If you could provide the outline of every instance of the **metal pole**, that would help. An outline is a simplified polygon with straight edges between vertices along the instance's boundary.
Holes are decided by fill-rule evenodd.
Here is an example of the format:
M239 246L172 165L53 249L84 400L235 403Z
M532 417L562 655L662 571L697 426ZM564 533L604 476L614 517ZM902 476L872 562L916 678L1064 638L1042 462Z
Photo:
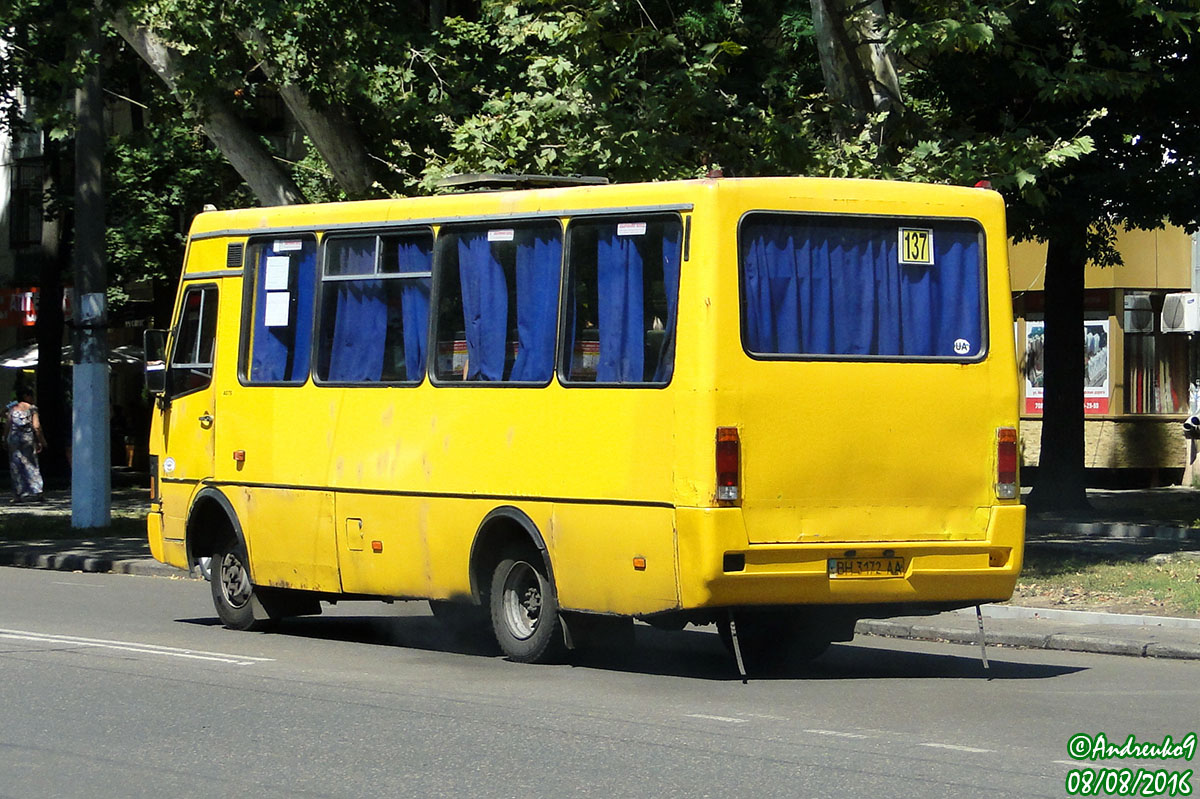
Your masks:
M102 187L102 163L104 150L103 103L100 69L102 40L98 15L94 13L86 56L94 59L76 93L77 126L76 139L75 232L73 259L76 293L74 311L77 339L73 376L72 445L72 528L109 527L111 495L107 345L106 280L104 257L105 220Z

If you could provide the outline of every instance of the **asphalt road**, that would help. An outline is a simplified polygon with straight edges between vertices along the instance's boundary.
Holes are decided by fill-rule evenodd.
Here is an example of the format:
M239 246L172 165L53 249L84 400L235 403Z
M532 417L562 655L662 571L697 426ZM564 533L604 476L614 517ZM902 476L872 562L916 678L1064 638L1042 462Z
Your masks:
M291 621L268 633L235 633L217 626L206 582L0 568L0 797L254 796L259 797L673 797L1062 797L1071 767L1200 769L1200 760L1071 762L1067 741L1077 733L1160 742L1166 734L1178 739L1200 727L1200 663L1057 652L992 649L990 679L973 647L867 638L834 647L819 662L785 677L742 684L713 632L698 630L669 634L639 626L636 650L606 657L580 656L569 666L522 666L446 637L422 604L342 604L320 617Z

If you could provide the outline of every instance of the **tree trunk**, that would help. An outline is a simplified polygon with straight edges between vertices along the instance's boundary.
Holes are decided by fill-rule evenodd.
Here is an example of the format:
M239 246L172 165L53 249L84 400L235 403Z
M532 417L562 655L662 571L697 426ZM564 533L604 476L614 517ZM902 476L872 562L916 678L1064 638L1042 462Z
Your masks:
M1084 291L1086 222L1064 225L1048 244L1045 285L1044 398L1040 457L1037 480L1027 502L1031 511L1069 514L1089 510L1084 475L1084 382L1085 378L1084 319Z
M276 86L282 99L329 167L337 183L350 199L364 199L372 197L375 183L371 159L357 131L340 108L317 108L311 102L306 91L291 83Z
M36 368L36 386L39 415L47 445L39 457L40 466L45 478L52 483L65 482L69 474L69 464L66 453L71 430L64 388L62 364L62 345L64 329L63 298L63 277L69 261L68 227L63 217L62 204L55 201L53 214L43 216L37 317L35 333L38 344L38 362ZM56 197L60 191L62 176L61 146L46 136L45 141L43 197Z
M262 36L257 30L242 32L241 38L247 45L269 79L273 81L282 100L329 167L337 183L350 199L362 199L371 197L375 179L372 161L357 130L340 106L315 105L307 92L291 81L279 81L279 71L271 60Z
M880 42L880 22L884 17L883 3L877 0L848 9L845 0L811 0L812 14L822 72L828 93L833 100L852 110L859 122L865 121L868 114L889 109L900 97L899 81L892 57L884 44Z
M163 81L183 105L190 105L197 114L207 135L246 182L263 205L280 205L304 203L306 199L293 180L272 157L260 140L237 115L232 107L213 91L189 104L178 90L177 83L183 69L175 52L153 31L137 24L123 11L117 11L110 17L117 31Z

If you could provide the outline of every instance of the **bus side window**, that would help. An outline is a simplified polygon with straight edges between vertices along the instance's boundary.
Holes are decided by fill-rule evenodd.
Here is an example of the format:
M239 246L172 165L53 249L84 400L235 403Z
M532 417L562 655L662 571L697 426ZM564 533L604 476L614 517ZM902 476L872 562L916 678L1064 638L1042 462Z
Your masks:
M249 383L300 384L305 382L309 373L312 344L316 269L316 240L311 234L250 240L247 257L246 304L250 309L250 322L246 325L241 370L242 379Z
M562 249L561 223L555 222L507 222L484 226L446 226L439 234L435 261L438 272L435 377L444 382L478 381L547 384L553 376Z
M189 288L184 295L170 367L169 392L173 398L204 388L210 384L213 373L213 360L218 300L218 291L215 285L195 288Z
M663 215L631 219L573 220L568 229L568 282L562 374L566 383L629 384L667 384L673 373L682 230L679 217Z
M428 327L432 234L426 230L413 234L330 238L325 241L322 284L322 305L316 374L319 381L342 383L418 383L423 378Z

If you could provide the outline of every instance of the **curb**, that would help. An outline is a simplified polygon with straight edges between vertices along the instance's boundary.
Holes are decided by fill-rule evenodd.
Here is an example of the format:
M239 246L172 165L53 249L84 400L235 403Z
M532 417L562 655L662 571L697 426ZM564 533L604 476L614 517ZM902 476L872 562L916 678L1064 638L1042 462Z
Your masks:
M61 571L95 573L115 573L142 576L166 577L176 579L197 579L190 573L148 558L114 559L82 553L42 553L18 552L0 552L0 566L6 566Z
M1034 649L1054 650L1141 657L1192 660L1200 660L1200 644L1152 642L1143 643L1123 638L1064 632L1044 633L987 630L985 626L986 644ZM916 624L886 620L867 619L859 621L855 633L885 637L918 640L941 641L960 644L979 645L978 631L936 624Z
M1200 630L1200 618L1172 617L1149 615L1110 613L1102 611L1072 610L1011 605L986 604L982 606L986 619L1038 619L1046 621L1063 621L1082 624L1147 628L1190 629ZM974 619L976 615L972 607L951 612Z
M1066 534L1074 537L1147 540L1178 542L1193 542L1200 543L1200 528L1161 524L1137 524L1118 522L1074 522L1049 519L1028 519L1026 523L1026 533L1041 536L1050 536ZM1051 543L1035 540L1027 540L1027 546Z

